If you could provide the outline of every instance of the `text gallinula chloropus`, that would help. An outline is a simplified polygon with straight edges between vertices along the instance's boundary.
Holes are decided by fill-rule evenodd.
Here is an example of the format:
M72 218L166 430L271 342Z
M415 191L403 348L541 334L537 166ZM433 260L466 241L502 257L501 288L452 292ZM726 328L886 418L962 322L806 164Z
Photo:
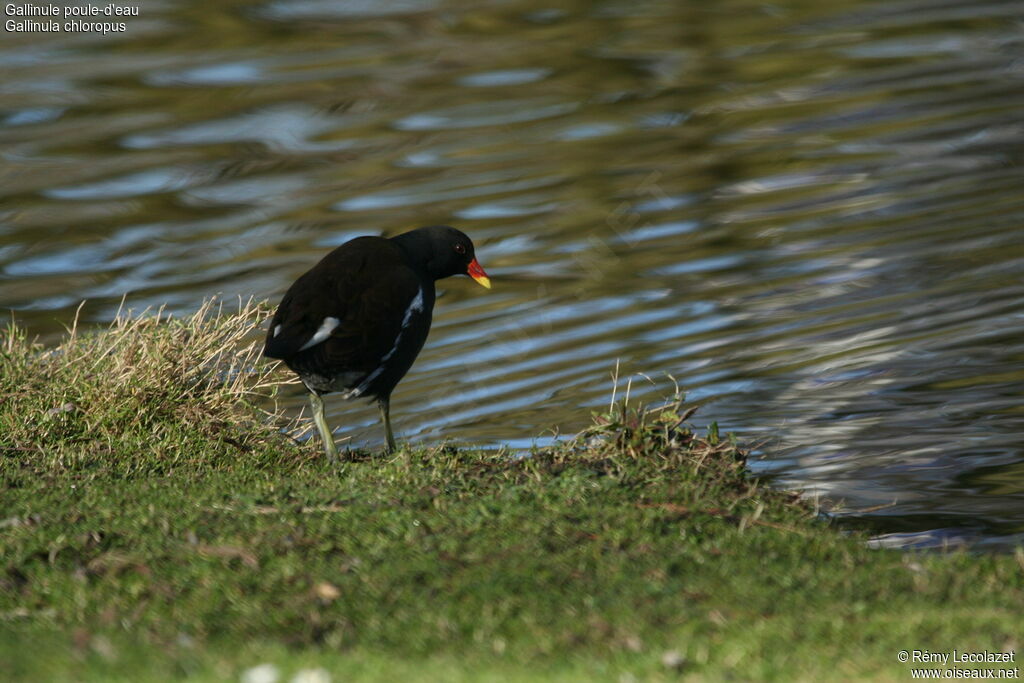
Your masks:
M396 449L389 416L390 394L415 360L428 335L435 298L435 280L463 273L490 289L490 280L476 259L472 242L463 232L444 225L419 228L391 238L364 236L343 243L292 284L283 298L271 322L264 347L264 356L280 359L298 375L309 391L313 414L329 458L336 459L337 449L325 419L321 395L338 391L346 398L366 397L377 399L386 431L388 452Z

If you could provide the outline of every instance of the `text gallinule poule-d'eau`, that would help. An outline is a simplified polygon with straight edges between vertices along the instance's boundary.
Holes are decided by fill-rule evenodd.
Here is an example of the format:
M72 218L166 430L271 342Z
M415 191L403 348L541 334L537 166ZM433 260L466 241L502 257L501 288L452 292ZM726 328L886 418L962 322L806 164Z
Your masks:
M337 449L325 419L321 395L339 391L345 398L367 397L378 401L386 432L388 452L396 449L389 416L390 394L414 362L428 335L435 298L435 280L463 273L490 289L490 280L476 259L473 242L461 231L444 225L420 228L389 238L367 236L356 238L339 246L289 287L271 321L264 347L264 356L280 359L298 375L309 391L313 414L329 459L337 459Z

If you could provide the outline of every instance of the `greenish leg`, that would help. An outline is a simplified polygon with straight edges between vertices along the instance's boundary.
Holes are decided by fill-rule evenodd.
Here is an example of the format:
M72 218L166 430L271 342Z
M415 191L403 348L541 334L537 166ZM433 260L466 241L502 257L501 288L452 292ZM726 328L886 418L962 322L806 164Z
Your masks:
M330 462L335 463L338 459L338 451L331 431L328 426L325 418L323 401L317 393L311 391L310 396L310 402L312 407L314 420L317 426L321 436L327 456Z
M396 450L396 445L390 421L389 408L390 401L388 396L379 400L379 406L383 422L386 430L387 448L386 452L390 454Z

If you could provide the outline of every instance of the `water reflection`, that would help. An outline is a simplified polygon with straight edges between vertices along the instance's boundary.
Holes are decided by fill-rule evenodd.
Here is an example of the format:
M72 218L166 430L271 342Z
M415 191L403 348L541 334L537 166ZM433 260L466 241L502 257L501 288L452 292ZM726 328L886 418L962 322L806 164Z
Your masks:
M145 5L123 35L5 35L0 114L0 304L44 337L60 332L82 298L84 321L108 321L127 291L127 305L187 312L212 293L275 298L327 249L355 236L448 221L471 233L497 288L483 296L466 282L445 281L430 343L395 395L397 427L410 440L458 439L523 448L578 428L610 395L609 373L616 363L651 378L634 382L633 393L651 401L672 392L674 378L704 406L703 419L765 442L759 473L844 500L850 522L870 524L885 546L1018 543L1024 531L1021 434L1024 430L1024 199L1019 192L1024 148L1021 1L954 3L926 0L886 3L633 2L569 3L556 10L524 0L489 6L442 0L347 1ZM355 444L379 439L373 408L333 402L331 418Z

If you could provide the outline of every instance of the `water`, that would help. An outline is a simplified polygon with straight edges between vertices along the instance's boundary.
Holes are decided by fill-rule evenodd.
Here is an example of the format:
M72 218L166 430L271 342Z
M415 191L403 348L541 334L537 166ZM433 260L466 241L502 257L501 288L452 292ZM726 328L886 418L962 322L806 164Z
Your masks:
M633 379L632 392L652 402L672 392L673 378L703 407L703 419L763 444L755 468L781 485L808 488L845 501L845 516L880 533L879 544L902 547L968 543L997 547L1024 540L1024 121L1024 2L919 0L820 3L677 0L545 3L383 0L191 3L145 2L122 34L0 34L0 304L46 340L59 333L83 298L86 323L109 321L125 293L132 308L163 305L185 314L210 295L276 298L329 249L354 236L447 222L470 233L496 288L487 292L466 278L444 281L430 341L392 401L397 431L409 441L458 440L525 447L587 424L589 411L608 402L615 362ZM380 444L375 408L330 401L330 419L352 443Z

